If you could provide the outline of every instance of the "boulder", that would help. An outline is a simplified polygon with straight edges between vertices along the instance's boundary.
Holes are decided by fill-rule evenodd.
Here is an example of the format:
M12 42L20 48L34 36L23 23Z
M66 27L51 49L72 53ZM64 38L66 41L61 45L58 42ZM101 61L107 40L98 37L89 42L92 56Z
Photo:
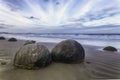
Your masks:
M79 63L84 61L85 53L84 49L81 44L74 40L66 40L64 41L63 41L56 45L53 49L51 53L52 57L52 60L56 62L69 63Z
M26 45L31 44L35 44L37 42L33 40L28 40L23 44Z
M6 65L8 63L4 61L3 62L2 60L1 65Z
M11 38L7 40L11 42L16 42L18 40L15 38Z
M102 50L111 51L117 51L117 49L116 48L111 46L108 46L106 47Z
M29 44L27 45L26 45L20 48L20 49L16 54L14 60L14 66L19 68L30 69L38 69L42 67L44 67L51 63L51 56L49 51L45 46L37 44Z
M5 37L1 36L0 39L1 40L5 40Z

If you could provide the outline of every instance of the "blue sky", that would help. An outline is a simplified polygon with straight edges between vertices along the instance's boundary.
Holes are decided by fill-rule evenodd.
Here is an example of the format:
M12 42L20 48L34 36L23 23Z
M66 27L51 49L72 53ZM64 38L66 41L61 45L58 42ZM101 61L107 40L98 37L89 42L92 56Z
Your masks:
M66 32L79 32L88 33L86 32L93 33L98 33L96 32L102 33L106 32L107 33L120 33L119 31L120 29L120 20L120 0L0 0L0 29L1 33L2 31L23 32Z

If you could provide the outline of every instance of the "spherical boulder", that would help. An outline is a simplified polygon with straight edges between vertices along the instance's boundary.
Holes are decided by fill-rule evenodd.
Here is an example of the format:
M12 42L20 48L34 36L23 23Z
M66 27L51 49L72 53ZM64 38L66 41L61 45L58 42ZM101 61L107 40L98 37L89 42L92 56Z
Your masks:
M14 66L19 68L30 69L38 69L42 67L44 67L51 63L51 56L49 51L45 46L37 44L29 44L27 45L26 45L21 48L20 49L16 54L14 60Z
M56 45L53 49L51 53L53 61L57 62L68 63L79 63L84 61L85 53L84 49L81 44L74 40L67 40L63 41Z
M1 36L0 39L1 40L5 40L5 37Z
M32 40L27 40L24 44L24 45L33 44L37 42L33 40Z
M16 42L18 40L15 38L11 38L7 40L11 42Z
M117 51L117 49L116 48L111 46L108 46L106 47L102 50L111 51Z

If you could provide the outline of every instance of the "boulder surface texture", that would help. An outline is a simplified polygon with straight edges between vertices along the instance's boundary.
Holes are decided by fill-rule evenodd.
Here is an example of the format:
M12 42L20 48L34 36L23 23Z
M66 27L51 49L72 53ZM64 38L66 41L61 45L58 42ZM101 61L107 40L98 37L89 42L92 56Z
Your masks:
M28 69L36 69L47 66L48 65L51 63L51 56L49 51L45 46L37 44L29 44L27 45L26 45L22 47L21 48L16 54L14 60L14 66L16 67Z
M74 63L83 62L84 61L85 53L84 49L81 44L74 40L67 40L63 41L56 45L53 49L51 53L52 57L52 60L56 62L69 63Z

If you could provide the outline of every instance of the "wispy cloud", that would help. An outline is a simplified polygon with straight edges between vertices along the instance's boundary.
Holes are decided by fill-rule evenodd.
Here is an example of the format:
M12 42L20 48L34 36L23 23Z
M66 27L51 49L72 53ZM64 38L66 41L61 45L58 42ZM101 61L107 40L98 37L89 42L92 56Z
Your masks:
M26 29L31 28L50 29L59 29L61 28L66 29L66 28L68 29L72 27L79 28L94 26L105 25L111 24L116 25L120 25L120 4L119 6L120 0L0 0L0 24L7 24L5 25L0 25L1 26L7 26L11 28L19 28Z

